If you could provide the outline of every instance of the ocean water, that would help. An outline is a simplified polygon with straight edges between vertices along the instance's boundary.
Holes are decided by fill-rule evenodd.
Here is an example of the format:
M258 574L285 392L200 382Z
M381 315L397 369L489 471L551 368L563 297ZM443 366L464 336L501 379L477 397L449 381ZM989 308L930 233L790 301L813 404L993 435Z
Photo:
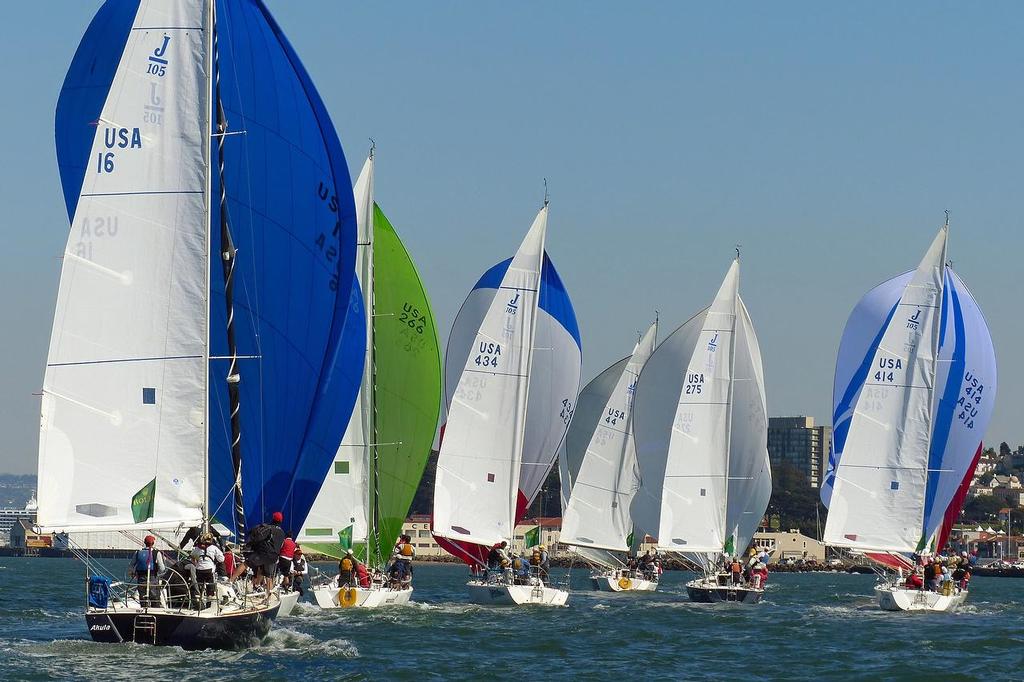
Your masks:
M454 565L418 564L413 605L376 611L325 611L301 602L292 617L278 620L263 647L237 652L187 652L176 648L92 643L84 626L82 564L72 559L0 558L0 680L70 679L281 680L320 682L324 680L481 678L535 680L583 678L618 680L686 679L743 680L864 679L995 680L1024 678L1024 581L1002 578L975 578L968 604L957 614L896 614L879 611L871 595L873 576L838 574L773 574L764 602L757 606L691 604L683 586L691 574L670 572L654 595L589 592L585 569L574 570L568 607L480 607L466 604L465 569Z

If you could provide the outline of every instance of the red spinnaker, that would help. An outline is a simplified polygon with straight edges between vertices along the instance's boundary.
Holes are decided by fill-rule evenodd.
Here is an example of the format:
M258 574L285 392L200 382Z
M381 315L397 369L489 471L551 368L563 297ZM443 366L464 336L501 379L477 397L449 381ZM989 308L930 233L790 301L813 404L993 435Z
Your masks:
M947 543L952 527L956 522L966 500L973 477L983 449L983 443L979 443L976 453L949 506L946 510L936 546L936 552L941 552Z

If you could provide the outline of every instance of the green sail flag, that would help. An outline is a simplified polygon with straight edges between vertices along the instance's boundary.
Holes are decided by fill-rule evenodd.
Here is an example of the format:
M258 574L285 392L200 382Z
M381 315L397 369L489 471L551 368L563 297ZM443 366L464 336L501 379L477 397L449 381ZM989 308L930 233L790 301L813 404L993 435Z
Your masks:
M379 557L386 562L402 529L430 453L439 417L442 387L440 350L434 317L425 290L409 255L392 226L375 203L373 234L373 314L375 409L375 437L377 456L377 481L370 480L370 490L377 490L377 535L368 539L370 561Z
M156 478L155 478L140 489L132 498L131 505L134 523L142 523L150 519L154 516L154 506L155 500Z
M536 546L540 544L540 525L526 532L524 536L524 547L528 548Z
M730 535L727 540L725 544L723 552L727 555L735 555L735 551L734 536Z
M339 532L338 536L339 540L339 544L344 551L352 547L353 526L349 526Z

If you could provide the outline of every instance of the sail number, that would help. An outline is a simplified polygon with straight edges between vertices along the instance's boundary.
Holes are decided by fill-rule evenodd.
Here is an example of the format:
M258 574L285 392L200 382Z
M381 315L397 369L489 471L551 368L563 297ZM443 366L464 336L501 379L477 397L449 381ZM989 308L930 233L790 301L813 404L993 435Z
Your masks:
M878 368L873 376L875 381L885 383L895 383L895 374L893 370L902 370L903 366L902 359L898 358L879 358L878 363Z
M561 409L559 415L565 425L569 425L574 412L574 404L568 399L563 399L561 402Z
M140 128L108 127L103 130L103 144L106 149L139 149L143 147ZM100 174L111 173L115 170L115 151L101 151L97 153L96 166L96 172Z
M626 413L623 411L616 408L608 408L604 421L607 424L616 425L618 421L626 418Z
M475 365L483 367L490 367L497 368L499 359L502 353L502 349L499 343L480 341L478 344L478 354L474 360Z
M985 386L981 383L973 372L967 372L964 379L965 385L962 393L957 402L957 419L962 422L966 428L973 429L975 425L975 419L979 413L979 407L983 399Z
M427 319L417 308L406 302L403 305L403 311L400 313L399 322L402 323L419 334L423 334Z
M687 372L686 381L684 388L684 395L700 395L702 392L703 386L705 382L705 377L704 373L693 373Z

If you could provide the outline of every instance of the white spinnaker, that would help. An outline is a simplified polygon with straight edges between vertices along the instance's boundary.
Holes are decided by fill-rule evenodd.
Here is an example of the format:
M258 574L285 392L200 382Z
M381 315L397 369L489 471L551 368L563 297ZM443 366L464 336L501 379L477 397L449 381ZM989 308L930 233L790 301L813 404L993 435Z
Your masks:
M617 551L629 551L628 539L633 529L630 506L639 484L632 428L633 397L637 379L656 343L657 322L647 330L637 345L603 406L585 447L585 455L578 473L573 481L572 493L564 513L560 542L575 545Z
M467 358L448 415L438 461L435 485L433 531L436 535L490 546L513 535L526 421L526 409L533 352L534 332L548 210L546 205L539 213L509 267L477 333L472 352ZM486 377L486 384L481 387L478 377Z
M915 552L921 539L934 404L935 359L937 354L946 251L947 231L945 227L941 229L905 289L874 356L864 385L874 390L861 392L836 474L824 536L825 543L856 549Z
M171 3L142 0L100 115L64 256L43 386L39 454L38 524L50 531L169 527L201 521L206 493L204 420L207 412L207 355L210 110L207 3ZM134 521L131 497L156 479L152 518Z
M635 533L640 537L646 535L657 538L660 522L667 458L678 404L686 376L682 369L687 366L697 346L708 310L704 309L670 334L660 343L643 368L635 392L633 414L633 431L641 486L632 502L631 511Z
M732 386L732 360L735 338L738 285L738 261L734 261L705 317L698 341L685 371L684 383L678 400L666 464L658 537L658 547L679 552L720 552L727 541L726 508L728 483Z
M726 520L726 533L735 534L735 553L742 553L750 542L766 511L772 492L772 480L767 441L767 412L762 363L759 346L750 317L741 297L737 299L736 342L734 352L733 390Z
M372 349L373 345L373 260L374 162L372 153L367 159L353 188L356 208L357 224L356 274L362 293L367 319L367 340L362 380L353 411L333 464L324 481L298 538L299 542L333 542L341 531L352 526L352 543L365 542L368 536L370 503L369 490L369 472L373 450L374 424ZM321 534L308 535L309 528ZM329 529L329 536L322 535Z

